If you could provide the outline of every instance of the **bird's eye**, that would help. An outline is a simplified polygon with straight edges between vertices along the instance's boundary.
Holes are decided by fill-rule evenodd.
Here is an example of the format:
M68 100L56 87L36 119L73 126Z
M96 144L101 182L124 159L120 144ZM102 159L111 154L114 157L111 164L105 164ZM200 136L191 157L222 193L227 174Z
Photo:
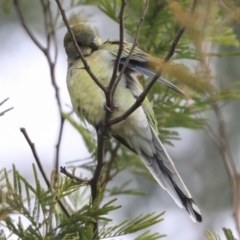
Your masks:
M79 41L77 41L78 46L81 47L84 45Z

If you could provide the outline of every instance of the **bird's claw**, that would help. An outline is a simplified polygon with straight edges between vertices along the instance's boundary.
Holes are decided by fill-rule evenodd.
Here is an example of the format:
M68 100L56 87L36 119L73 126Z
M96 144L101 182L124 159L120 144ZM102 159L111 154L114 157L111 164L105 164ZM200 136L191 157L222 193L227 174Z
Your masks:
M104 106L104 110L109 112L112 113L113 113L113 110L109 107L107 105L105 101L103 105ZM113 108L117 108L117 106L114 102L112 105L113 105Z
M104 110L109 112L112 113L113 112L110 107L107 106L106 102L104 102L103 107L104 105Z

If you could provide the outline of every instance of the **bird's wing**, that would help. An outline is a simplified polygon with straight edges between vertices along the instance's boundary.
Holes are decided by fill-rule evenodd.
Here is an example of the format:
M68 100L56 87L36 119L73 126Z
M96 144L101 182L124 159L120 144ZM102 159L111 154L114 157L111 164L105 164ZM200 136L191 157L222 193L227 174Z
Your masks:
M135 116L132 116L132 120L129 120L126 131L113 132L113 136L124 145L131 150L139 155L144 163L158 183L168 192L180 207L184 206L193 220L201 221L201 214L199 209L192 198L187 188L183 182L175 167L173 162L159 139L155 130L157 125L151 105L147 99L146 99L138 110ZM126 82L126 86L135 98L142 92L142 88L139 82L134 76L133 71L128 71L123 75Z
M157 68L162 66L162 61L154 57L153 57L139 49L139 48L135 47L127 66L130 69L136 72L138 72L151 78L155 76L157 69ZM119 47L119 40L114 40L116 41L107 41L102 44L101 48L105 48L105 47L115 56L117 56L118 51ZM122 65L123 66L127 58L132 47L132 44L130 44L126 42L124 42L124 46L121 57L120 61L120 65ZM177 92L183 95L188 98L186 94L176 86L165 79L161 77L157 80Z

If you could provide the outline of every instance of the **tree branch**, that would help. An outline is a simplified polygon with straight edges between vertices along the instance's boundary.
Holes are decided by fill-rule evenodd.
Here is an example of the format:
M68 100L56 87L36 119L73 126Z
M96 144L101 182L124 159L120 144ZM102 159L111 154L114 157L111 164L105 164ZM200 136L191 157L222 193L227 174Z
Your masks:
M102 184L107 184L112 178L111 174L112 166L114 162L117 155L118 149L119 149L121 145L120 142L117 142L116 146L115 147L111 153L111 157L108 163L106 171L104 178L102 182L104 183Z
M24 19L22 12L19 5L19 1L17 0L13 0L14 5L17 13L20 20L20 22L23 27L27 33L30 38L39 49L44 53L46 51L46 47L45 49L41 44L35 37L28 27L27 26Z
M121 9L120 8L119 19L119 34L120 36L119 47L115 62L111 80L108 86L109 92L107 93L110 93L106 95L106 103L109 109L111 110L113 106L113 102L114 88L113 88L117 75L119 68L119 63L121 58L122 52L124 48L124 13L125 7L127 3L126 0L122 0ZM107 110L106 114L110 115L105 118L110 117L111 113L112 112L108 111Z
M120 35L119 47L115 62L113 71L111 80L110 81L109 85L109 89L112 89L112 87L116 79L119 67L119 63L121 58L122 52L124 48L124 11L127 3L126 0L122 0L121 8L119 14L119 37Z
M239 201L240 193L240 175L238 171L234 160L231 152L228 137L227 138L226 124L223 113L222 112L220 108L216 102L213 102L212 106L215 113L217 117L219 126L219 145L220 143L219 149L225 164L232 186L232 195L233 213L232 213L235 224L238 232L238 236L240 237L240 205Z
M38 155L36 150L35 145L31 140L29 137L25 128L20 128L20 130L24 136L31 150L38 167L41 173L48 188L51 188L51 185L42 166L41 161ZM62 210L68 218L69 217L71 216L70 214L61 201L62 200L57 200L58 203Z
M60 95L55 75L55 71L56 63L58 52L56 36L54 26L51 9L50 6L50 1L44 1L42 0L40 1L42 8L44 19L44 24L46 37L47 47L45 47L38 42L38 41L25 22L22 12L19 5L19 1L18 0L14 0L14 5L18 15L21 23L24 29L27 33L30 38L35 44L44 54L48 62L49 68L50 70L51 82L55 92L55 96L58 107L58 112L60 120L60 124L59 128L57 144L56 143L55 160L55 165L56 173L55 184L57 181L57 179L59 167L59 156L63 130L65 120L62 115L62 109ZM51 54L51 48L50 44L51 40L53 40L55 49L54 50L54 58L52 61Z
M140 29L144 19L145 15L146 15L149 4L149 0L146 0L145 3L145 5L141 16L138 25L137 23L137 28L134 40L128 56L117 78L112 87L111 94L112 95L111 98L112 99L118 84L121 79L123 74L124 74L126 68L132 55L134 50L137 45L138 37L139 37Z
M65 167L60 167L60 172L62 173L68 177L75 180L80 183L82 183L89 184L89 180L80 178L71 173L67 171Z
M208 91L211 101L210 105L216 116L218 121L218 132L219 136L215 133L209 125L207 126L209 131L208 132L216 145L221 155L225 165L226 170L230 179L232 187L232 194L233 214L232 212L233 217L239 237L240 237L240 205L239 201L240 197L240 174L237 169L235 162L232 155L226 129L226 123L224 118L224 114L222 113L221 108L215 96L216 92L211 89L213 91ZM210 82L211 78L211 71L209 66L209 62L206 61L206 55L203 54L202 45L200 44L199 46L195 45L196 48L199 54L200 61L202 70L205 73L207 82Z

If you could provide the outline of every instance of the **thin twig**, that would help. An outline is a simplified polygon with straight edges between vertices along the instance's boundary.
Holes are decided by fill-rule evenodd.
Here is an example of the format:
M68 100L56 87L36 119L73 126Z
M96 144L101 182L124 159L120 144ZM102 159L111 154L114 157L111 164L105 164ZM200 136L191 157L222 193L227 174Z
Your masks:
M48 188L52 188L51 187L50 181L49 181L45 172L42 166L41 161L38 155L36 150L35 145L31 140L29 137L25 128L20 128L20 130L24 136L31 150L38 167L44 179L45 183L46 183ZM72 216L70 214L61 201L62 200L57 200L57 201L60 206L62 210L66 215L68 217Z
M54 28L54 26L51 9L50 6L50 2L41 0L40 2L42 7L44 19L44 23L47 45L47 47L45 47L36 39L34 35L30 30L25 21L21 10L19 5L19 1L18 0L14 0L14 5L18 15L21 23L24 29L27 33L30 38L36 45L44 54L48 62L49 68L50 70L51 82L55 92L56 101L58 106L58 112L60 120L60 125L58 134L58 138L56 146L55 159L55 167L56 173L55 184L57 181L57 179L59 167L59 156L62 137L64 123L64 119L62 115L62 109L60 95L55 75L55 71L56 63L58 52L56 36ZM53 40L55 49L54 50L54 60L52 60L51 55L51 40Z
M206 132L217 146L220 150L221 147L221 144L219 136L217 135L209 124L206 124L205 132Z
M91 188L92 194L92 201L94 202L95 198L96 200L97 192L97 187L99 178L101 174L102 168L104 164L104 136L100 133L98 133L97 136L98 137L97 142L98 149L97 158L97 165L92 178L90 181ZM99 130L96 131L99 132Z
M13 2L18 15L21 23L23 27L26 31L28 35L37 47L43 52L47 51L45 50L47 49L43 47L39 41L38 41L30 30L27 26L24 19L22 12L19 5L19 1L18 0L14 0Z
M63 20L66 26L71 37L75 47L83 63L85 69L90 76L97 85L101 88L104 93L106 93L106 88L97 78L93 73L90 68L90 67L87 62L83 55L81 50L78 45L76 41L76 39L72 30L70 26L66 16L65 11L63 8L60 0L55 0L61 13L62 17Z
M57 182L58 172L59 168L60 154L60 150L62 138L65 119L62 114L62 108L60 98L59 89L56 83L55 73L55 69L58 53L58 47L56 35L55 31L54 22L50 6L50 1L48 1L47 6L48 13L49 17L49 34L52 38L54 45L54 61L51 63L50 61L49 64L51 72L51 76L52 84L55 90L55 94L58 105L59 115L60 120L60 124L58 134L58 138L56 146L55 159L55 163L56 177L55 182ZM50 41L48 46L50 47Z
M92 178L90 181L91 190L92 202L93 204L97 196L99 183L99 179L104 165L104 161L105 143L104 145L105 136L99 131L101 130L97 130L97 165ZM98 221L96 221L93 225L94 239L99 239L99 232Z
M150 82L144 90L138 97L133 105L125 112L121 115L113 119L110 119L108 122L109 125L112 125L117 123L125 119L137 109L142 103L147 95L154 84L159 78L161 76L162 70L161 68L158 68L157 72ZM181 26L176 35L168 53L164 59L165 64L167 62L168 62L173 55L175 51L177 45L186 28L185 26ZM191 16L194 12L196 8L198 0L193 0L190 12L190 14Z
M119 34L120 36L119 47L115 62L112 75L110 82L108 86L109 92L109 96L106 96L106 103L109 109L112 109L113 102L114 88L113 88L115 81L117 77L117 74L119 70L119 65L123 49L124 49L124 11L127 3L126 0L122 0L121 8L119 14ZM109 113L111 113L110 111Z
M167 55L165 56L164 61L167 62L170 60L174 53L177 45L185 30L186 30L186 26L181 26L176 35L173 42ZM190 10L190 14L191 16L194 12L196 8L198 1L199 0L193 0L192 5Z
M237 169L235 162L232 155L228 138L227 134L226 125L223 112L221 111L221 107L217 101L214 91L208 91L211 99L211 106L217 118L218 122L218 132L219 136L214 132L211 126L207 126L209 131L208 132L216 145L221 155L223 160L229 177L231 182L232 188L232 194L233 214L232 212L233 217L239 237L240 237L240 204L239 200L240 194L240 174ZM211 71L209 66L209 62L206 61L206 55L204 55L202 49L201 50L202 45L200 43L196 48L199 54L202 71L205 72L206 77L206 81L211 81Z
M54 166L56 171L56 175L55 184L58 180L57 181L58 176L59 165L60 157L60 149L62 138L64 126L65 121L65 117L64 119L61 113L60 118L60 125L58 134L58 138L56 146L55 157L55 164Z
M2 105L10 99L8 98L4 99L1 103L0 101L0 107Z
M82 183L89 184L89 180L80 178L71 173L67 171L65 167L60 167L60 172L72 179L76 180L77 182Z
M13 109L13 107L12 107L10 108L9 108L1 112L0 111L0 116L2 116L6 113Z
M117 142L116 146L115 147L112 151L111 153L111 157L108 163L104 179L102 182L104 183L102 184L107 184L111 179L112 178L111 174L112 166L116 158L118 150L119 149L121 145L120 142Z
M226 124L223 113L216 102L213 102L212 105L214 111L217 117L219 126L219 136L220 134L219 141L220 145L219 150L222 156L229 176L232 184L232 193L233 211L232 215L238 232L238 236L240 237L240 204L239 200L240 192L240 175L238 171L234 160L231 152L228 137L227 138Z
M30 147L33 155L36 161L38 167L46 183L48 188L52 187L51 186L50 182L47 177L45 173L41 164L40 158L39 158L35 148L35 144L31 141L27 133L25 128L20 128L20 130L24 136Z
M128 56L126 59L124 64L119 74L119 75L113 85L112 88L111 94L112 96L111 98L113 99L113 96L114 94L118 84L121 79L123 74L124 74L125 70L126 69L132 55L134 50L137 45L138 37L139 37L140 29L144 19L147 12L147 11L149 4L149 0L146 0L145 3L145 5L139 21L137 25L137 28L134 40Z

